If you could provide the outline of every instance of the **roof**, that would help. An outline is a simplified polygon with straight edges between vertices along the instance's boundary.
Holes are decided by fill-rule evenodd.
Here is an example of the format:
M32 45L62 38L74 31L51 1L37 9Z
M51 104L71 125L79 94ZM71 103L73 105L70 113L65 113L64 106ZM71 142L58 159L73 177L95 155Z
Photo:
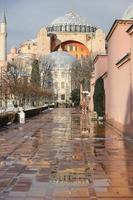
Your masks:
M5 23L6 24L7 23L5 11L3 11L2 14L1 19L1 23Z
M106 37L106 41L108 41L112 35L118 24L132 24L133 22L133 20L124 20L119 19L115 20L109 32Z
M67 69L65 68L69 68L73 65L71 64L77 60L74 56L72 56L68 53L64 51L57 51L53 52L49 54L45 57L44 58L44 63L46 58L51 66L52 64L52 67L57 68L62 68L63 70L63 68ZM43 60L42 61L43 63Z
M95 56L93 63L96 63L99 57L107 57L109 55L105 54L99 54Z

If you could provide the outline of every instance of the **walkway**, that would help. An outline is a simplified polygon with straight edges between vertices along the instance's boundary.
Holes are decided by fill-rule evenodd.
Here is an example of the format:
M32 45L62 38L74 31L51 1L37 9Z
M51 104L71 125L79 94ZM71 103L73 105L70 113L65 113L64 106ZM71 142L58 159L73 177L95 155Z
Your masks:
M133 159L132 140L127 141L109 127L99 126L92 122L85 116L74 112L70 109L56 109L50 112L47 112L34 118L29 120L24 126L14 125L8 129L0 132L0 200L129 200L133 199Z

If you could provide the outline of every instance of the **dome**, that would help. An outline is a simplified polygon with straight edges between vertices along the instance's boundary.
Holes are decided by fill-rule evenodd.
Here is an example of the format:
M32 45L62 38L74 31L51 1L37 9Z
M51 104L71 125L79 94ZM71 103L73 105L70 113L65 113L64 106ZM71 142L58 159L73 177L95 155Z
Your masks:
M129 5L129 6L124 13L123 17L121 18L124 20L133 20L133 3Z
M44 57L44 60L47 59L49 63L50 63L52 67L57 68L62 68L66 69L67 68L71 68L72 64L72 63L76 61L76 58L72 56L68 53L64 51L57 51L53 52L47 55L45 59Z
M84 17L82 17L75 13L71 11L72 12L70 12L65 15L54 20L47 28L48 32L94 32L96 31L96 27L91 26Z
M81 17L75 13L74 12L70 12L65 15L54 20L50 25L61 25L59 24L64 25L88 25L88 24L85 18Z

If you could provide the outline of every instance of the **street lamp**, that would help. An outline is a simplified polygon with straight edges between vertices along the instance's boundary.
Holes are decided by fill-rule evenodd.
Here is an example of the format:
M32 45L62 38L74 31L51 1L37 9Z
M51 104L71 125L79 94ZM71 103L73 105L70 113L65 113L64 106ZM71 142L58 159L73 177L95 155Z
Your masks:
M87 109L88 111L87 107L88 109L87 102L87 97L89 94L89 92L85 90L83 91L82 92L83 97L82 102L82 113L85 114L86 114Z

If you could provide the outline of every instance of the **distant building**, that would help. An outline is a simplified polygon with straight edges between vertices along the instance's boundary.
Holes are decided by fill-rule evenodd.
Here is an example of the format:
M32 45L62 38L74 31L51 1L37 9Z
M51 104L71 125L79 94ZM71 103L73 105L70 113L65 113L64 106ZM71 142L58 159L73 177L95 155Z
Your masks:
M66 104L70 105L71 103L71 70L73 62L77 61L76 60L76 58L72 56L68 53L63 51L58 51L48 54L47 57L48 61L51 68L50 70L51 74L51 77L48 77L47 82L48 80L48 84L50 84L53 89L54 95L54 102L61 106L61 105ZM42 68L43 66L43 61L42 63Z
M52 70L53 82L53 86L55 98L55 102L64 103L70 102L71 92L71 66L70 61L72 58L79 59L92 55L101 54L105 53L105 33L100 29L88 23L85 18L81 17L75 13L71 11L65 15L56 19L51 23L47 26L40 29L38 33L36 38L21 43L18 49L12 48L10 53L8 55L8 62L14 61L18 64L19 62L23 67L23 68L27 67L28 74L31 70L31 66L29 61L33 59L37 59L41 60L43 57L48 56L53 58L57 61L58 59L58 64ZM67 64L69 61L69 67Z

